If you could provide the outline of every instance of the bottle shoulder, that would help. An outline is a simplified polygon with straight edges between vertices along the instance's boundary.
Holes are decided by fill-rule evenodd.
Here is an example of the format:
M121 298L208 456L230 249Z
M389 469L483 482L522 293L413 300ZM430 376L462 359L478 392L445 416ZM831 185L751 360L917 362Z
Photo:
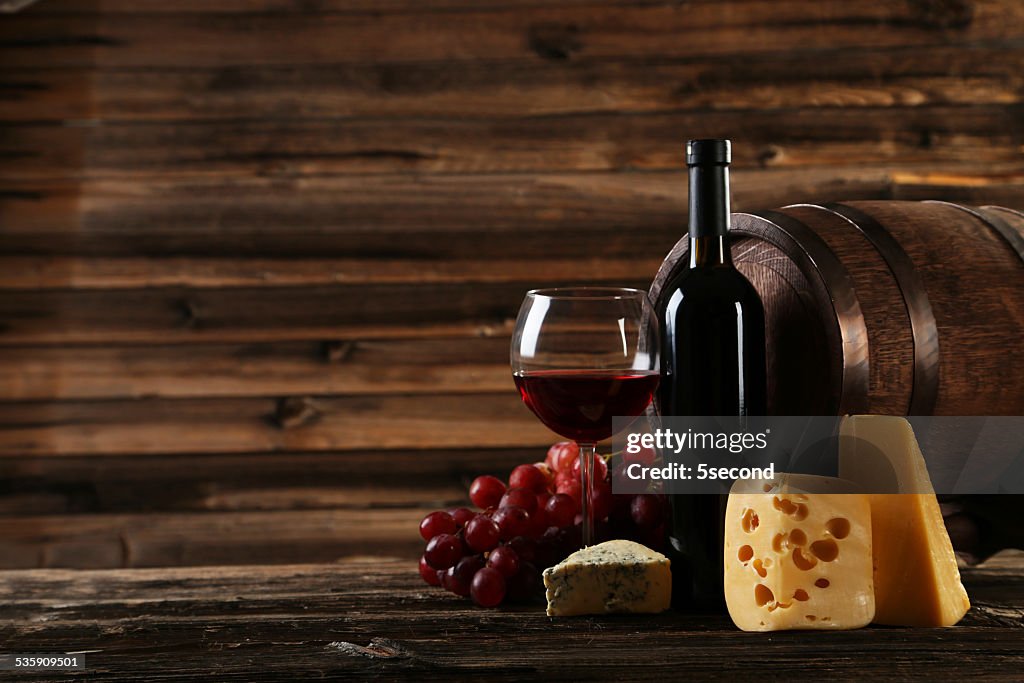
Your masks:
M726 266L721 267L685 268L668 281L659 296L657 307L663 310L672 306L677 306L684 301L692 304L703 303L739 303L745 307L752 306L761 309L762 304L756 290L746 277L735 268Z

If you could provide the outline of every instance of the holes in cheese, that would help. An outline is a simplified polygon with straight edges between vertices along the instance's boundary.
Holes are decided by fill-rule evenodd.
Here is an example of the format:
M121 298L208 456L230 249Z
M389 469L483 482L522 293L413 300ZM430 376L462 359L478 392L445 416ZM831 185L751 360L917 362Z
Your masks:
M839 540L845 538L849 535L850 529L850 525L849 520L840 517L829 520L825 526L828 533Z
M757 606L762 607L774 603L774 595L770 588L769 588L763 584L757 584L754 590L755 602Z
M832 562L837 559L839 552L839 547L835 540L826 538L826 539L816 541L811 544L810 550L813 555L824 562Z
M752 566L754 570L760 577L765 578L768 572L764 567L762 559L755 559Z
M800 571L808 571L814 568L818 562L813 556L805 556L801 548L798 547L793 549L792 555L793 563Z
M759 519L757 514L751 508L744 511L742 518L742 527L745 532L752 533L756 530L759 524Z
M820 477L781 474L769 484L769 492L764 491L765 481L737 482L730 494L726 518L725 592L730 614L740 629L755 631L790 629L831 629L854 628L868 624L874 612L871 572L870 510L866 497L856 493L850 484Z
M781 498L777 496L773 500L773 507L777 510L781 511L799 521L805 519L808 513L808 508L806 504L800 503L795 503L788 498Z

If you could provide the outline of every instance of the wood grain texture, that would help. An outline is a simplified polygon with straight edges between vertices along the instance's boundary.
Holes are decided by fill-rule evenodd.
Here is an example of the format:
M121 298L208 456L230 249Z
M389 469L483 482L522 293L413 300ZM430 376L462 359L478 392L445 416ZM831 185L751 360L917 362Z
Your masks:
M71 14L58 17L28 13L19 18L19 33L0 42L0 62L12 66L76 66L84 63L100 67L175 66L183 63L206 66L289 64L380 63L449 60L599 60L626 56L655 58L774 52L781 44L808 52L822 49L963 44L1019 38L1024 30L1021 6L1012 0L976 0L968 4L894 3L878 0L862 3L751 2L742 0L630 7L598 7L583 13L572 7L542 6L528 10L498 9L444 13L321 15L300 13L232 15L164 14L156 21L144 15Z
M926 291L938 330L939 380L934 414L982 415L1017 414L1024 408L1024 370L1005 362L1005 352L1021 335L1024 312L1020 296L1024 283L1024 262L998 234L980 220L953 206L933 204L910 204L899 202L850 202L853 206L867 213L884 225L910 257ZM945 226L941 233L936 232L935 225ZM957 254L955 259L945 258L950 254Z
M518 463L541 461L547 448L543 447L394 449L375 447L346 451L243 453L192 453L63 456L59 458L46 456L0 459L4 495L0 515L15 517L29 515L122 514L168 512L244 512L282 510L344 509L357 512L379 509L439 507L467 503L468 484L478 475L491 472L505 477ZM401 543L416 537L415 527L403 528L394 540Z
M251 120L295 121L313 119L471 118L681 111L760 110L801 107L857 110L870 107L1005 104L1020 103L1024 50L1012 42L998 47L985 45L822 51L812 59L785 51L761 54L754 61L745 56L719 55L704 58L620 60L591 63L514 61L483 63L472 61L350 65L165 67L160 69L0 68L0 86L7 97L0 99L0 121L57 122L69 119L109 122Z
M117 566L332 560L355 552L416 555L415 522L426 508L457 503L473 476L537 460L553 439L519 403L507 375L507 338L523 292L546 283L646 284L687 223L682 141L693 136L729 136L735 141L734 209L752 211L805 201L939 199L1024 208L1023 9L1015 0L900 1L619 0L44 0L0 23L0 565ZM446 669L451 655L432 650L433 671L475 675L486 663ZM367 636L354 651L380 669Z
M1024 104L997 105L769 110L756 114L748 111L647 114L626 118L613 114L464 121L289 121L135 125L115 124L76 127L16 126L0 129L0 156L19 160L0 169L0 180L53 180L67 177L141 180L147 176L215 175L219 178L249 177L265 168L302 176L392 173L506 173L684 169L678 131L694 137L715 137L734 130L734 167L803 167L889 163L894 166L950 163L1019 162L1019 146L1024 140L1015 124L1024 118ZM88 160L77 172L73 169L83 158Z
M41 570L0 572L0 588L13 597L0 608L0 636L7 651L57 652L71 648L84 649L90 674L113 680L190 676L215 669L220 680L266 680L320 678L394 680L433 678L513 680L647 680L685 673L695 679L761 675L767 657L778 677L797 678L815 675L844 680L904 680L911 676L958 677L1014 680L1023 664L1024 566L1020 554L994 558L984 566L965 572L964 580L975 606L955 629L870 628L826 634L783 632L765 635L738 632L724 615L701 616L677 613L550 620L536 604L484 610L421 583L411 562L366 558L340 564L89 571Z
M374 448L402 448L421 450L431 447L485 447L546 446L556 440L522 404L512 389L502 394L436 394L428 400L416 395L361 396L308 399L302 397L117 401L7 404L0 418L0 455L14 458L41 455L246 452L259 451L329 451ZM302 401L302 411L291 410L288 400Z
M812 227L844 265L860 306L867 335L868 380L866 409L870 414L893 415L906 415L909 405L909 389L914 384L914 345L904 295L888 266L871 243L853 224L841 217L813 207L792 206L784 209L784 213Z
M223 257L335 257L371 260L414 259L418 260L479 259L593 258L597 255L645 259L662 257L685 232L685 172L409 175L306 177L267 169L265 176L239 179L165 177L140 183L129 180L51 181L10 181L0 191L0 230L7 254ZM1018 161L1005 164L956 164L956 174L937 177L934 165L901 168L900 175L883 164L828 169L791 168L740 169L734 173L733 209L743 211L798 202L892 197L902 193L901 181L911 184L919 198L941 198L952 183L971 188L978 203L987 203L987 188L994 184L996 197L1024 189L1024 166Z
M345 258L242 258L164 257L160 258L45 256L0 256L0 290L31 290L66 289L108 290L164 287L211 288L277 286L310 286L431 283L445 284L501 283L518 282L527 286L557 273L564 282L591 283L596 276L623 281L646 280L657 268L661 258L607 258L596 254L579 258L541 258L524 260L511 255L486 261L463 259L440 260Z
M508 364L509 338L503 336L400 340L362 340L252 344L165 346L13 347L0 354L0 395L5 400L52 400L73 399L227 397L283 395L303 396L465 393L508 393L514 389Z

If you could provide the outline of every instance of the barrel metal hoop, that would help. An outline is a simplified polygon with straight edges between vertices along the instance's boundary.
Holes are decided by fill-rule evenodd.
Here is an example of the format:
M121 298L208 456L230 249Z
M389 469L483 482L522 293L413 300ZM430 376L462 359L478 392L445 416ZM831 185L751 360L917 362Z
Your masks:
M779 211L767 210L756 213L773 223L795 243L811 262L822 279L829 294L838 326L842 348L842 386L837 414L862 413L867 411L870 374L868 331L864 317L852 280L843 264L824 240L808 226L793 217Z
M847 219L867 238L883 258L901 291L910 322L914 348L914 379L907 415L929 415L934 412L939 387L940 351L936 320L925 288L910 257L889 231L871 216L849 205L835 202L822 205L826 209Z
M1023 235L991 210L1005 211L1024 217L1024 213L1003 207L989 206L982 207L980 210L976 208L938 200L928 200L923 203L947 205L969 213L985 223L999 234L1024 262L1024 233Z

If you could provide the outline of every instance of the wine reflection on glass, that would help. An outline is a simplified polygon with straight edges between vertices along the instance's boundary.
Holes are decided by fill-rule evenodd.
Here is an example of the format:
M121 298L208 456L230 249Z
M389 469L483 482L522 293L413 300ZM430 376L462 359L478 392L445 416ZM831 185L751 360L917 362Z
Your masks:
M582 496L582 538L584 547L594 543L594 461L597 443L613 436L613 417L639 417L651 402L659 380L659 361L657 320L646 293L635 289L603 287L574 287L533 290L527 293L520 309L512 339L511 363L514 379L523 401L549 429L575 442L579 449Z

